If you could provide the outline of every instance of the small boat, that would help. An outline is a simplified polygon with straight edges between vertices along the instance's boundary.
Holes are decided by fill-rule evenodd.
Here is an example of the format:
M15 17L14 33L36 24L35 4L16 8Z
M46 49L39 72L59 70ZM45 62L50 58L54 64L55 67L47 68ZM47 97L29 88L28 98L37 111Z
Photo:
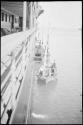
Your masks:
M35 52L34 59L36 62L40 62L43 61L44 55L44 50L43 46L41 42L41 40L36 40L35 47L34 51L35 50L34 54Z
M43 82L44 80L44 83L48 83L50 81L54 80L56 77L56 67L55 62L53 63L49 66L44 66L40 67L39 72L37 76L38 80L39 80Z

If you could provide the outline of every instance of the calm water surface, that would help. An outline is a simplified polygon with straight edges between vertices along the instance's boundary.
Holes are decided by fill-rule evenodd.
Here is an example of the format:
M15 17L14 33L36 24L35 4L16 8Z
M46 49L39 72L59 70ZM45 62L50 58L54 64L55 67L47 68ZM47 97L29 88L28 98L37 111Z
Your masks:
M48 123L61 124L68 124L66 123L73 124L81 124L82 122L82 111L81 113L82 107L82 64L82 55L81 36L81 32L79 31L57 31L53 30L49 32L51 32L50 39L50 45L51 59L55 59L57 67L57 79L53 82L49 82L47 85L38 83L35 77L35 75L38 70L40 66L39 64L33 64L35 65L34 70L34 80L33 84L32 101L32 106L30 123L34 124L45 123L50 124Z

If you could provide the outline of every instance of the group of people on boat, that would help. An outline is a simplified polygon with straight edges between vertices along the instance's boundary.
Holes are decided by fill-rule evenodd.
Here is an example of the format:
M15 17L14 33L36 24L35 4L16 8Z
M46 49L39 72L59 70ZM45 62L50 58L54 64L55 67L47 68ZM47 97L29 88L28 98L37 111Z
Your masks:
M49 66L44 66L43 64L42 68L41 66L39 70L38 77L42 79L46 79L50 77L55 78L56 74L56 66L55 62L53 63Z

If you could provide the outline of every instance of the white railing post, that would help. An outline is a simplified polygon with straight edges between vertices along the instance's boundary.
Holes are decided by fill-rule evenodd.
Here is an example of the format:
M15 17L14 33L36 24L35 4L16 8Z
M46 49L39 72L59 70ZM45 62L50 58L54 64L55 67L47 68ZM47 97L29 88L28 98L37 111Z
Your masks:
M32 10L32 2L30 2L30 28L34 27L33 26L33 20L32 15L33 17L32 13L33 15Z
M23 31L26 31L26 19L27 7L27 2L25 0L23 3Z
M11 79L11 88L12 100L12 105L14 108L15 102L15 84L16 78L15 73L16 75L15 70L16 69L15 60L14 53L12 51L11 60L11 64L12 62L11 69L11 73L12 71L11 76L12 74Z
M26 63L25 60L26 62L25 57L25 43L23 43L23 47L22 56L22 75L24 76L25 71L25 67Z

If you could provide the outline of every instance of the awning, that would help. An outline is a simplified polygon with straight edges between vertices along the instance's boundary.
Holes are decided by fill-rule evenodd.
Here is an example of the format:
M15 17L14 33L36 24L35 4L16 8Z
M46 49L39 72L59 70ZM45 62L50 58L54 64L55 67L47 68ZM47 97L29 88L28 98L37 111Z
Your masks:
M43 9L39 11L38 16L38 17L45 11Z
M37 12L37 19L44 11L40 5L39 5L37 9L38 9Z

